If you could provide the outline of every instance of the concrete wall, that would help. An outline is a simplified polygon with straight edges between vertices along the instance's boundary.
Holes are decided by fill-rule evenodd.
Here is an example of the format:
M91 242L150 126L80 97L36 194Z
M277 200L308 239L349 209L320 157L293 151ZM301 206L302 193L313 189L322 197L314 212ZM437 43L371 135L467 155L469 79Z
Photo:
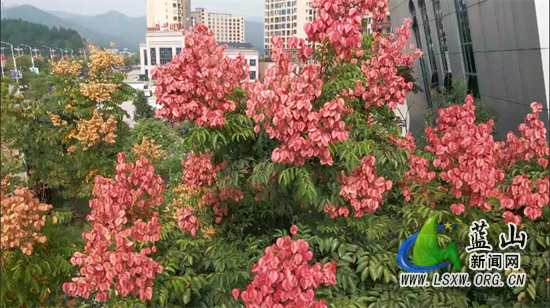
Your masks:
M487 105L496 108L500 114L497 123L497 138L504 138L507 132L514 129L523 122L532 102L540 102L544 105L543 121L548 125L548 0L465 0L469 9L467 9L479 87L480 95ZM454 79L464 74L465 70L454 0L440 0L443 19L443 27L446 35L450 61L450 68ZM390 0L390 12L394 29L401 26L403 18L411 18L409 7L411 2L414 3L424 55L423 58L430 76L429 61L425 34L418 0ZM440 84L443 84L443 69L432 0L425 0L431 32ZM419 119L427 108L425 93L407 95L407 99L410 105L411 127L414 130L422 127ZM419 84L423 84L418 60L414 65L415 75ZM414 34L411 42L415 43Z

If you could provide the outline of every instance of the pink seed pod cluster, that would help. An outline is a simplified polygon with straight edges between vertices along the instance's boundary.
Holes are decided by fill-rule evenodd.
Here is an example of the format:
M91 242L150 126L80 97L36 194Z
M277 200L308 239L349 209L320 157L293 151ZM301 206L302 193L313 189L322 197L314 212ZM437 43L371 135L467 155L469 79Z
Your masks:
M426 150L436 154L437 158L433 162L433 166L444 169L439 175L441 179L452 185L450 191L457 199L465 195L469 196L469 206L478 207L486 211L492 207L487 199L498 195L497 183L504 179L503 169L498 166L501 151L504 144L499 142L495 142L491 134L494 123L491 119L487 124L474 124L475 119L473 97L468 95L463 106L456 105L439 110L438 126L434 128L426 127L427 141L432 144L427 146Z
M311 23L306 23L304 29L308 37L308 42L317 42L322 43L326 38L334 47L339 59L349 59L355 51L356 52L361 45L361 34L360 29L363 18L368 15L376 19L382 19L386 18L386 10L388 6L388 1L370 0L321 0L312 2L311 8L317 10L317 15L315 20ZM378 27L375 22L373 28Z
M231 200L235 202L238 202L243 199L243 192L238 189L233 189L229 187L224 187L220 190L216 189L209 189L204 192L203 198L199 204L200 207L204 206L204 205L212 207L214 212L217 216L214 223L218 224L222 222L223 217L227 216L229 208L223 204Z
M354 171L347 176L342 170L342 176L339 180L341 187L340 194L346 201L350 202L356 217L361 217L365 213L374 213L378 207L384 203L383 193L392 188L393 184L391 180L386 180L382 177L378 177L375 168L375 164L376 160L374 156L362 157L361 164ZM338 215L346 216L349 214L347 211L338 209ZM335 212L330 207L330 212Z
M219 172L223 170L227 167L227 162L225 161L215 166L212 164L211 159L214 153L205 154L199 153L198 157L195 153L190 153L188 159L182 161L182 164L185 168L182 179L188 189L196 190L200 190L206 186L212 185L215 181Z
M227 121L224 116L226 112L235 110L236 104L229 97L240 84L249 75L248 68L244 66L245 60L240 53L234 60L224 55L225 46L218 46L211 29L208 29L205 25L199 24L188 33L184 30L185 42L181 54L175 56L173 60L164 67L155 69L153 76L157 81L156 91L157 103L163 107L157 111L157 117L164 118L180 122L187 120L203 127L211 128L222 127Z
M544 124L540 119L540 113L542 110L542 104L538 103L532 103L531 106L533 113L527 115L525 123L520 124L518 129L522 137L517 137L513 132L509 132L507 136L507 143L508 147L504 150L503 157L503 162L511 166L516 160L523 160L529 162L534 158L536 158L539 165L546 167L548 166L548 159L550 152L546 136L547 132Z
M300 75L293 75L294 64L290 62L290 54L284 50L282 39L277 36L272 36L272 59L276 64L267 70L267 75L263 83L257 80L254 84L248 87L250 95L247 105L247 116L254 119L256 123L255 130L258 133L263 125L270 138L279 140L281 144L272 153L272 160L284 164L304 165L306 160L317 156L322 164L332 165L333 159L328 148L328 144L347 140L349 135L345 128L345 123L341 117L346 111L344 98L337 98L324 104L320 109L316 110L314 106L315 101L321 94L322 81L319 75L319 67L315 65L308 65L304 66Z
M179 228L186 231L190 232L192 236L196 236L196 233L200 226L198 219L196 219L194 215L192 210L188 208L184 208L178 210L177 214L179 218L178 223Z
M80 273L81 277L72 278L72 282L64 283L63 288L64 292L71 296L79 296L87 298L95 291L97 301L107 301L113 286L118 293L125 297L129 295L138 296L144 302L152 297L152 291L153 281L156 275L163 272L163 267L152 259L148 255L156 251L156 246L143 248L139 252L135 252L136 241L153 243L160 240L161 226L158 220L158 212L152 211L162 203L163 182L159 175L154 175L154 169L143 155L135 164L125 164L126 157L124 153L119 153L115 180L105 178L101 176L96 176L93 191L94 199L90 200L91 213L87 218L92 224L92 230L82 233L86 243L85 253L77 252L71 259L72 264L81 266Z
M253 266L252 271L256 276L251 284L243 291L235 288L232 293L235 299L241 298L244 302L246 308L282 308L286 307L315 308L327 308L325 300L315 301L315 291L321 283L328 286L336 284L336 262L322 264L317 262L312 266L307 263L313 258L313 252L309 250L308 242L301 240L293 241L290 237L278 238L275 244L265 249L265 255L259 259L258 263ZM290 233L295 234L298 228L294 225Z
M390 109L395 110L397 106L405 104L405 98L409 90L413 88L413 82L406 82L404 78L398 75L397 66L411 67L414 61L421 57L423 52L409 45L409 49L414 52L411 54L407 52L407 42L411 37L411 33L410 26L412 21L405 18L403 26L395 29L395 35L391 34L386 37L376 32L373 34L375 39L371 48L372 58L361 61L361 69L367 81L365 82L357 81L355 89L344 89L341 94L346 97L361 97L365 102L365 108L369 108L374 105L379 106L387 105ZM355 53L357 57L363 56L363 51L361 50Z
M534 221L542 215L542 208L549 205L550 177L532 179L526 174L519 174L508 180L505 174L510 174L512 165L520 160L544 167L548 166L549 146L546 140L546 130L539 116L543 106L537 102L531 105L533 112L526 117L526 124L521 124L518 128L522 137L517 137L512 132L507 135L507 142L495 142L491 134L494 124L492 120L487 123L475 124L475 108L473 98L469 95L462 106L455 105L438 110L439 116L436 127L426 127L427 140L430 144L425 149L437 156L433 161L414 155L413 137L409 136L405 139L389 138L401 148L406 148L411 155L409 161L410 169L403 180L403 193L407 201L422 196L434 207L435 203L425 186L433 180L439 179L446 183L447 187L439 186L438 190L450 192L459 202L450 205L450 210L458 216L466 211L465 204L487 211L491 209L490 198L497 198L501 207L506 210L503 214L506 223L513 222L519 225L522 221L522 215ZM419 184L420 188L411 193L410 189L412 184Z
M39 232L44 225L44 215L53 208L52 205L44 204L40 203L38 199L34 198L33 194L26 189L22 187L15 189L12 195L7 195L5 192L9 181L9 177L4 177L1 182L1 244L2 250L10 250L15 248L19 248L23 254L30 255L33 253L33 248L35 243L45 243L48 239Z

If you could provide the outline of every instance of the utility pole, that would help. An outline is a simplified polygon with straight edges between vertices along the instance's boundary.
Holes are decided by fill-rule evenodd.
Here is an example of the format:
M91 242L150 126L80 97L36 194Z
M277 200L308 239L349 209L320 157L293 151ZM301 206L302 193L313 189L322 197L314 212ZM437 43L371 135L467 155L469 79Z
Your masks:
M0 43L7 44L5 45L10 45L11 49L13 62L14 63L14 67L16 80L17 83L19 79L18 74L16 60L15 58L13 45L5 42L1 42L0 40Z
M32 65L33 71L35 67L34 58L32 54L32 47L28 45L22 44L20 45L27 47L28 47L30 51L30 55L32 63Z

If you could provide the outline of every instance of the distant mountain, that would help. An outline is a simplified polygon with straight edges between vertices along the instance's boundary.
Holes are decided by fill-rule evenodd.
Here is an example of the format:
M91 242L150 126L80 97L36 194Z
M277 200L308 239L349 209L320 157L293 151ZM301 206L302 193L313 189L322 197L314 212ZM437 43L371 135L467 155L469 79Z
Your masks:
M110 11L103 14L92 16L80 15L56 11L51 11L52 14L93 30L108 35L114 35L118 37L123 38L135 46L139 46L139 42L145 40L146 26L146 17L129 17L116 11ZM125 48L124 47L130 48L131 47L117 45L117 47Z
M67 19L75 18L81 16L83 15L81 15L67 12L59 11L46 11L49 13L60 18Z
M110 42L114 42L117 48L127 48L131 51L137 52L140 42L145 40L146 28L146 17L129 17L117 11L110 11L103 14L92 16L82 15L59 11L52 11L46 12L29 5L20 5L6 9L9 18L18 19L39 23L52 27L54 26L73 29L86 39L91 41L104 47L108 47ZM251 43L261 52L263 52L264 46L264 25L263 18L258 17L245 18L245 41Z
M53 27L51 28L45 25L21 20L7 19L2 19L0 24L1 28L0 36L2 41L10 43L16 46L22 44L30 45L35 48L42 48L43 45L53 46L64 49L71 48L77 55L79 49L87 46L85 41L76 30L70 29ZM30 52L26 48L25 53Z
M245 42L253 44L262 54L264 49L264 23L260 22L250 21L245 19Z
M118 48L127 48L131 51L137 51L139 47L139 43L113 33L114 29L109 33L104 33L83 25L72 20L61 18L30 5L21 5L10 8L6 8L6 12L10 19L20 19L31 22L43 24L50 27L62 27L75 30L83 37L87 40L104 47L109 47L110 42L114 42Z

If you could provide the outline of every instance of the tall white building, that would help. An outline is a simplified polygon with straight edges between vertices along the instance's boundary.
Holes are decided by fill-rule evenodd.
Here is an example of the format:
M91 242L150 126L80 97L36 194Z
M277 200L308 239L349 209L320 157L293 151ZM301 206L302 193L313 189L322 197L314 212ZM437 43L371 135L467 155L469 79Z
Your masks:
M155 28L156 25L175 24L181 24L183 28L188 28L190 25L190 0L146 0L146 8L147 28Z
M280 36L283 40L285 48L288 48L287 42L288 38L295 37L307 39L307 36L304 30L304 25L313 21L316 15L316 10L310 8L312 1L300 0L291 1L283 0L265 0L265 10L264 47L266 56L270 56L271 46L271 38L274 34Z
M190 14L190 21L191 25L202 24L213 30L215 38L218 42L239 43L244 43L244 16L238 15L208 12L203 8L198 8Z

